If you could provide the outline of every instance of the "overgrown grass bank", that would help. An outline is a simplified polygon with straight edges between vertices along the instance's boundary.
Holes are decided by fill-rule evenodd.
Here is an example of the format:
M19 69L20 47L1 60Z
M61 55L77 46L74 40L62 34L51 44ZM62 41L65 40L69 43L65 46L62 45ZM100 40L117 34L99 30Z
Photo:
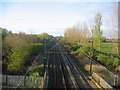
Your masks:
M82 61L84 61L82 63L83 65L81 66L85 66L83 67L88 70L88 68L85 68L88 67L84 65L87 64L87 63L90 64L90 60L89 59L86 55L87 55L91 56L94 60L101 64L105 66L109 69L112 70L116 70L116 69L120 64L120 60L117 58L112 57L102 54L101 54L97 52L96 53L96 49L91 47L92 46L86 46L75 44L77 43L66 42L65 44L66 48L68 48L70 50L71 54L72 54ZM107 53L108 48L110 52L111 51L113 50L109 49L113 47L112 46L111 43L105 44L107 43L103 43L104 51L105 49ZM106 46L109 45L108 47Z

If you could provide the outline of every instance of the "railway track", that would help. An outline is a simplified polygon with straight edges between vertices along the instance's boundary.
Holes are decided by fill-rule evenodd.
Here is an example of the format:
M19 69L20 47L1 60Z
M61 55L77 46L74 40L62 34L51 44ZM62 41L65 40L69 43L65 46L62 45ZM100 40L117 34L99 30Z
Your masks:
M69 53L66 53L63 47L59 46L61 48L59 49L63 51L61 52L65 53L63 54L66 62L68 65L70 69L75 80L77 86L75 87L80 88L92 88L86 79L81 71L77 66L74 61L75 60L71 60L73 59L67 54Z
M58 48L53 48L53 50L51 50L48 63L48 76L49 74L48 83L48 88L66 88L63 74L61 63L60 58L60 54L57 49Z
M46 86L48 86L45 88L92 88L86 77L84 77L84 75L80 69L79 69L75 63L62 46L62 45L59 44L50 51L49 56L47 71L48 72L47 81L48 82Z

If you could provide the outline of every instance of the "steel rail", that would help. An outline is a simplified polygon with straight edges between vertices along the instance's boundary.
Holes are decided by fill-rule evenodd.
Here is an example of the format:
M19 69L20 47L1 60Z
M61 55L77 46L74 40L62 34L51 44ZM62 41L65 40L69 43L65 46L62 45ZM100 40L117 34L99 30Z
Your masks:
M74 69L71 71L73 71L75 79L76 79L76 81L78 84L80 88L91 88L91 87L88 83L87 85L87 80L85 83L86 78L82 75L82 71L74 64L76 63L73 64L72 60L68 54L66 52L65 54L68 61L71 66L71 69ZM77 80L81 80L83 85L85 86L82 86L80 81Z
M71 70L68 62L66 61L67 59L63 53L62 51L61 53L62 57L64 61L65 65L70 77L73 85L73 88L78 88L78 86L75 79ZM61 48L60 50L62 50Z
M53 88L56 88L56 76L57 78L56 71L56 65L55 52L56 48L53 48L53 52L54 52L53 56L54 64L53 63L54 67L54 83L55 87Z
M75 79L77 84L79 87L80 88L91 88L91 87L87 81L87 79L83 76L81 72L83 71L79 70L75 63L72 62L72 58L69 58L71 57L67 54L69 53L66 53L62 46L61 47L64 52L65 57L68 64L70 68Z
M57 88L57 75L58 73L56 68L57 66L56 65L58 64L61 67L59 69L60 69L60 72L59 72L62 75L62 83L63 83L65 89L66 88L66 85L65 85L65 79L64 79L64 75L63 76L62 65L61 65L61 61L60 61L59 54L57 53L59 51L57 50L58 48L57 47L52 48L52 53L51 52L49 56L51 57L48 59L48 63L47 64L48 67L47 67L47 72L48 74L47 74L47 78L46 78L47 80L46 81L48 82L46 83L46 88ZM58 61L56 61L58 57ZM53 81L51 81L53 79ZM52 83L52 82L54 82ZM51 80L50 79L51 79Z
M84 76L84 79L82 74L84 73L79 69L79 68L74 65L75 63L73 65L73 61L70 56L66 53L65 54L66 56L73 67L80 75L81 73L80 77L81 76L83 77L79 79L83 79L81 80L84 81L83 83L85 84L85 78L87 80ZM92 87L88 84L86 84L88 86L84 88L90 88ZM88 57L92 59L92 61L94 61L90 56L86 54L87 56Z
M66 84L64 75L63 74L63 68L62 70L63 67L61 61L62 60L59 60L61 73L63 78L62 78L64 86L64 88L66 88Z

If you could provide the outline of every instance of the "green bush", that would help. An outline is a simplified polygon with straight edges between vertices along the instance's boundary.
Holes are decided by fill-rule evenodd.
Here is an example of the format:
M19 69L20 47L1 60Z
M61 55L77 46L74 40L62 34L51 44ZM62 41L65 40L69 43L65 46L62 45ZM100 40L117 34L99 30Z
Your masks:
M42 52L42 48L43 44L41 43L39 43L39 41L37 37L33 35L19 34L14 34L12 35L7 35L4 41L4 45L7 46L8 49L11 49L8 51L12 52L8 55L6 55L6 51L4 51L6 56L4 57L8 57L6 61L7 63L7 69L11 71L16 71L20 72L23 71L24 67L25 67L25 63L29 61L27 61L28 59L28 58L39 53L41 50Z
M68 41L66 41L67 46L68 45L70 45L72 44Z
M27 75L28 76L33 76L37 77L44 76L44 65L42 64L36 67L36 68L31 70Z
M33 44L28 44L26 47L25 45L20 47L15 47L12 49L12 53L9 58L10 59L9 62L8 66L8 70L17 71L22 71L26 62L27 62L27 59L31 56L33 56L39 53L42 49L43 44L39 43L31 43Z
M97 58L98 53L95 52L95 49L89 46L83 46L77 49L78 54L79 53L83 56L87 55L86 54L90 56L94 59L96 60ZM94 55L91 55L91 51L92 53Z
M81 53L83 55L89 54L89 52L93 52L92 51L91 47L85 46L80 47L78 50L77 48L77 52Z
M100 53L97 57L97 60L104 63L109 69L111 69L117 67L119 64L120 66L120 60L116 58L112 58L112 57L101 54Z
M26 61L27 60L29 55L30 55L28 51L28 48L20 47L22 48L18 47L14 47L13 49L12 47L12 53L9 57L8 68L7 66L8 70L13 71L22 71L24 67L24 65Z
M45 41L48 42L51 38L52 40L53 36L46 33L44 33L36 35L39 37L40 41L40 42L44 43Z
M68 42L65 43L71 47L71 50L75 51L79 48L82 47L76 43Z
M74 51L75 51L79 48L81 47L77 44L75 43L73 43L72 46L71 50L72 49Z
M29 45L29 51L30 55L34 56L35 55L42 51L43 45L42 43L33 43Z

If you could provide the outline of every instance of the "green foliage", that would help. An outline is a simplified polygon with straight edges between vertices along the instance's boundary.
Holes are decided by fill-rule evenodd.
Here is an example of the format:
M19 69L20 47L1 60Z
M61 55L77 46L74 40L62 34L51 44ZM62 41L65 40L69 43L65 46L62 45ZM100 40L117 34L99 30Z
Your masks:
M78 49L77 50L78 53L80 53L80 55L84 56L88 55L92 57L92 58L96 60L97 58L98 53L96 53L95 49L90 46L83 46Z
M12 49L12 53L9 58L10 59L8 67L8 70L21 71L22 71L23 67L24 69L24 64L26 63L28 58L31 56L33 56L39 53L42 48L42 45L44 44L38 43L33 43L29 45L24 48L24 46L20 47L15 47Z
M27 75L28 76L32 76L39 77L44 75L44 65L42 64L36 67L36 68L31 70Z
M68 41L66 41L67 46L68 45L70 45L72 44Z
M29 45L29 51L30 55L34 55L33 56L37 54L42 50L43 46L43 44L41 43L33 43Z
M96 49L91 47L92 46L79 46L78 44L72 43L68 41L66 41L66 44L71 47L69 48L72 50L71 53L74 54L73 52L76 51L78 52L76 52L77 54L76 53L77 57L85 58L83 57L87 55L85 54L90 55L91 55L91 56L94 60L98 60L99 61L107 67L107 68L112 69L113 69L120 65L120 60L116 58L108 56L103 54L98 54L100 53L96 52ZM103 43L102 41L101 49L102 51L110 53L110 50L112 53L112 47L113 47L112 43ZM90 52L92 52L93 55L92 56Z
M106 41L106 37L102 37L101 40L101 42L105 42Z
M107 67L111 69L118 66L119 64L120 66L120 60L116 58L111 58L110 56L102 55L104 54L100 54L97 56L97 60L103 62Z
M40 77L40 76L39 72L35 72L30 75L31 76Z
M73 44L72 50L75 51L79 48L78 44Z
M116 58L114 60L113 66L117 66L116 67L120 65L120 60Z
M39 34L38 36L43 43L45 40L48 41L52 38L53 38L53 36L46 33L41 33L43 34Z
M80 48L76 50L83 55L89 54L89 52L93 52L92 48L88 46L83 46Z
M2 59L8 59L6 60L7 68L8 70L13 71L17 71L19 72L23 71L24 67L25 67L25 63L29 61L27 61L28 59L28 58L39 53L41 51L42 51L43 44L38 42L40 41L39 40L37 36L33 35L28 35L21 33L19 34L7 35L4 40L3 44L4 44L3 50L3 54L4 58ZM6 57L8 58L5 58Z
M23 52L23 50L17 47L16 47L12 49L12 53L9 58L8 70L13 71L22 71L25 63L25 61L28 55L28 52L26 51Z
M82 47L76 43L67 42L65 43L71 47L71 50L75 51L79 48Z
M3 41L8 34L12 34L12 32L7 30L8 29L0 28L0 33L2 33L2 39Z
M101 50L99 50L106 53L115 54L117 55L118 54L117 50L118 49L114 47L114 44L116 45L116 46L120 44L116 43L113 44L113 43L104 42L102 42L101 46ZM114 50L113 51L113 49L114 49Z
M97 13L95 17L95 19L94 24L95 22L93 29L93 36L94 46L95 48L100 50L101 44L102 33L101 28L102 23L101 18L102 20L102 15L99 13Z

